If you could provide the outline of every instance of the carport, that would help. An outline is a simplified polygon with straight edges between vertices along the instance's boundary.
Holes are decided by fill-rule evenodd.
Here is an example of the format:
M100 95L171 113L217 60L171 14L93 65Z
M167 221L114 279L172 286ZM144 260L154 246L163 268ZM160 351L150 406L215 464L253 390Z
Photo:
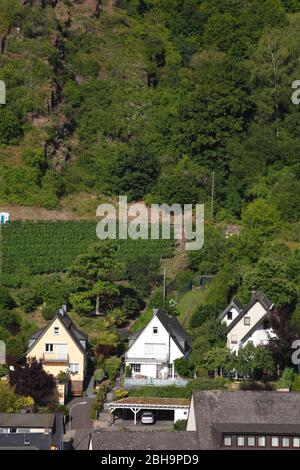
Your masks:
M135 426L137 422L137 416L140 411L144 410L158 412L159 410L164 411L174 411L174 424L177 420L181 420L183 419L187 420L190 406L190 399L172 398L157 398L135 397L128 397L108 404L108 408L114 420L114 410L131 410L133 414L134 422Z

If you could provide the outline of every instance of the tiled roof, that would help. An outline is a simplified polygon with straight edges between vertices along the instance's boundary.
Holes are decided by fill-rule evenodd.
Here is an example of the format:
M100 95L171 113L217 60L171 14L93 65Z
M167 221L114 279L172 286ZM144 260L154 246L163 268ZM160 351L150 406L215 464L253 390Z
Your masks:
M195 432L156 431L155 432L138 430L140 431L125 432L103 431L96 431L91 434L92 446L93 450L175 450L194 450L198 449L197 437Z
M191 339L184 329L183 327L176 317L168 315L161 310L156 309L155 314L166 330L168 332L175 342L180 351L185 355L190 351L192 342L191 343ZM146 327L137 332L132 333L128 338L130 340L136 340L144 330L147 326ZM186 351L181 344L182 341L186 341L188 347Z
M87 341L88 335L83 332L77 328L67 314L62 315L61 313L57 313L51 322L32 335L28 340L33 342L27 351L28 354L35 345L37 341L38 341L54 322L57 319L59 319L69 333L72 338L77 345L80 350L84 353L86 349L82 345L80 341Z
M238 391L234 392L228 391L193 391L193 398L196 426L200 449L213 449L217 447L216 436L215 432L216 428L225 429L224 426L228 429L233 429L237 430L240 425L241 433L246 426L252 426L258 430L260 426L269 426L269 428L279 426L291 426L291 429L300 428L300 394L296 393L273 392L269 391Z
M49 428L53 428L55 419L55 414L45 414L27 413L23 414L19 413L0 413L0 427L12 427Z
M256 303L259 302L263 307L266 311L266 315L268 313L273 306L274 305L268 298L265 294L253 292L251 296L251 298L250 302L246 308L242 310L238 316L231 322L226 331L226 335L230 331L231 331L234 326L241 320Z

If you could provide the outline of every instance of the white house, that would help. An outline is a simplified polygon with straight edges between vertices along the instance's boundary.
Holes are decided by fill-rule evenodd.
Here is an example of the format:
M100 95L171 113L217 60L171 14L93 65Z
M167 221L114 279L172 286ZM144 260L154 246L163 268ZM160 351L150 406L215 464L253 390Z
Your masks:
M225 322L227 327L226 331L227 339L227 346L232 352L236 352L238 354L239 349L243 348L247 343L252 342L254 346L269 344L269 339L276 336L269 324L268 315L275 305L264 294L260 293L252 292L250 302L246 308L243 308L235 298L224 311L219 316L220 321Z
M140 331L129 336L129 348L125 355L125 365L131 367L133 378L144 378L161 379L176 378L177 374L174 368L174 361L179 358L187 357L191 349L191 340L179 322L175 317L170 316L159 310L155 309L152 318L145 328Z
M233 298L229 304L218 317L220 321L226 323L227 328L228 327L232 321L236 319L238 315L242 312L243 308L241 304L237 298Z

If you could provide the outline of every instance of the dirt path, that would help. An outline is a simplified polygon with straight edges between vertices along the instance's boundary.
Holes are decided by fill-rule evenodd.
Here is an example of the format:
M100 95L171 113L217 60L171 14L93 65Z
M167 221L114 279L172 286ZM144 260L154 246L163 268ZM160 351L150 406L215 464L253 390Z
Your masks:
M20 206L4 205L0 205L0 212L6 212L10 213L11 217L11 221L18 220L29 220L34 221L47 220L51 221L68 220L82 220L86 219L90 220L92 217L81 217L70 211L64 210L50 210L42 207Z

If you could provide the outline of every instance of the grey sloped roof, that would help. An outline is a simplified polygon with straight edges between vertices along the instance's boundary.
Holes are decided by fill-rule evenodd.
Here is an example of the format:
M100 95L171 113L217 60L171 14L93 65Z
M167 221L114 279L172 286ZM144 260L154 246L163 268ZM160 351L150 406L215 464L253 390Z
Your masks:
M194 450L198 449L197 436L195 432L155 431L155 432L139 430L141 431L127 431L123 432L105 431L96 431L91 433L92 446L93 450Z
M233 426L236 431L240 425L240 433L244 430L246 426L252 426L258 430L261 425L267 427L271 430L273 426L292 426L291 429L300 429L300 394L296 393L260 391L238 391L234 392L226 391L193 391L193 398L196 426L200 449L215 449L217 446L217 440L215 431L218 427L220 432L225 427Z
M61 313L57 313L51 322L32 335L29 339L30 340L34 341L27 351L27 354L34 347L36 343L43 335L54 322L58 318L69 333L72 338L82 352L85 353L85 350L80 341L87 341L88 335L83 332L77 328L67 314L62 315Z
M13 427L22 428L45 428L50 429L48 433L41 432L27 433L29 432L7 433L0 433L0 449L5 450L3 449L36 450L49 450L52 444L60 448L61 443L64 432L64 427L63 416L61 413L53 414L35 414L27 413L23 414L11 413L0 413L0 428L7 428Z
M258 292L259 293L253 292L251 296L251 299L247 307L241 311L241 313L231 322L226 331L226 334L242 319L255 304L257 302L258 302L265 308L266 312L266 314L271 310L274 305L268 298L265 294Z
M223 311L219 314L218 319L221 320L228 312L233 307L235 307L239 313L241 313L243 309L243 307L237 297L234 297Z
M181 347L180 341L186 341L190 349L191 347L191 339L184 329L183 327L176 317L170 316L163 312L159 310L156 315L157 317L174 340L183 354L187 352Z
M75 435L72 446L74 450L88 450L89 448L90 441L91 437L91 430L89 429L83 430L85 429L80 429L76 430Z
M25 434L19 433L13 433L11 434L0 434L0 450L50 450L51 444L51 436L46 434L38 433L29 433ZM25 444L25 438L28 439L29 444Z
M162 311L157 309L155 314L164 327L170 335L174 340L177 346L184 355L189 351L184 350L181 345L179 341L186 341L188 345L188 350L192 349L191 348L192 342L190 336L186 332L181 324L176 317L170 316ZM128 339L134 341L137 339L147 326L137 332L135 332L128 336Z
M23 414L19 413L0 413L0 427L22 427L29 428L27 427L34 428L53 428L55 420L55 414L45 414L27 413Z

